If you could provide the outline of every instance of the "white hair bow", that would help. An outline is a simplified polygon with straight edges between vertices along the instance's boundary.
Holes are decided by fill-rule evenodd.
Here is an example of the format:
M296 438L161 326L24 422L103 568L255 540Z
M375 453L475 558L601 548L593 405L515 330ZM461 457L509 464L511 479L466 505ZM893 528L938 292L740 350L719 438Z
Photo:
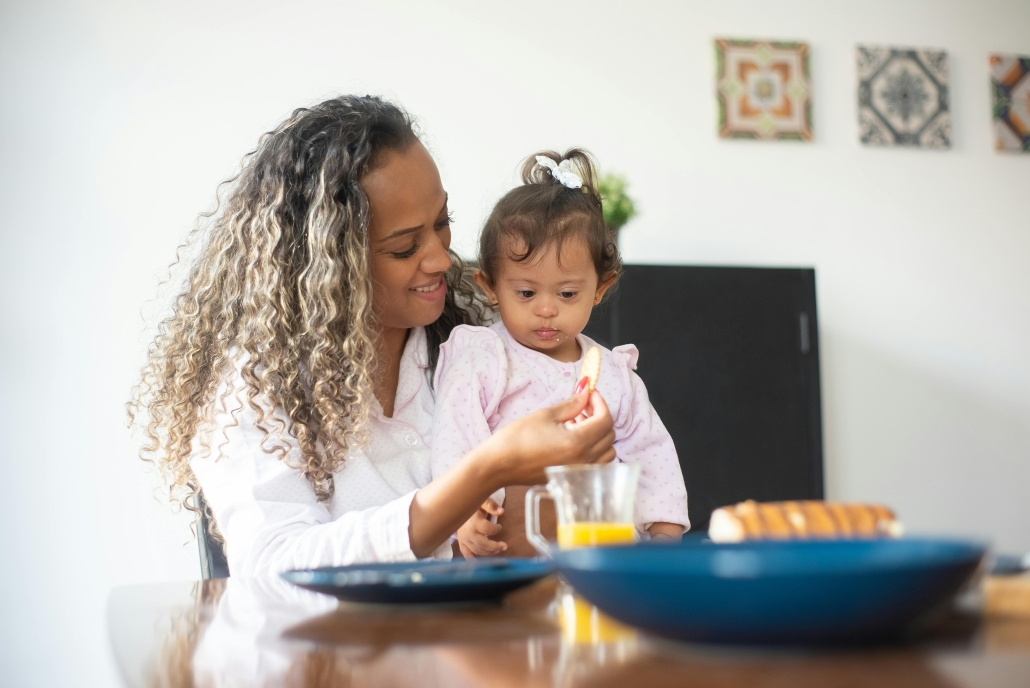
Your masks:
M537 164L550 170L552 176L562 184L568 188L574 189L582 187L582 178L571 169L571 160L566 159L559 164L549 157L541 155L537 155L536 160Z

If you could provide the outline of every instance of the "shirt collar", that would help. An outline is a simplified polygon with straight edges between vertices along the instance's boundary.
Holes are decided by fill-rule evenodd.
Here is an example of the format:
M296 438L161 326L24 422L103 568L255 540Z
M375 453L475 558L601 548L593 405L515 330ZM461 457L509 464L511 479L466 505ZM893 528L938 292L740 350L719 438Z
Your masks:
M586 352L593 343L582 334L577 335L576 339L580 346L580 358L575 362L564 362L558 361L545 354L526 347L515 339L506 328L500 320L490 327L502 336L541 379L547 379L554 375L555 371L564 372L568 366L578 369L581 364Z
M395 398L394 417L398 410L414 398L424 383L425 370L429 365L428 361L427 338L423 327L417 327L410 330L400 362L398 385Z

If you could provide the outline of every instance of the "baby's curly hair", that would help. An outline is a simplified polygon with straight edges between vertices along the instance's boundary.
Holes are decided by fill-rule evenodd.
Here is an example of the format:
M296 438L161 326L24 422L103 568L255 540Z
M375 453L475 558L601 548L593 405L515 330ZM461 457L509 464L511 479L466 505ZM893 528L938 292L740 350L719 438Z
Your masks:
M589 153L581 148L572 148L561 154L550 150L538 152L525 160L521 171L522 185L511 190L499 200L488 218L480 235L478 266L488 284L495 284L501 259L507 258L520 262L530 260L539 250L553 243L560 259L562 245L569 236L581 236L586 240L599 280L621 274L622 264L614 233L604 220L594 163ZM581 188L570 188L554 177L550 170L536 161L541 155L559 164L565 163L582 181Z
M215 412L225 411L227 398L243 396L258 415L258 426L265 434L262 446L282 459L288 455L283 432L295 438L303 459L297 467L311 483L319 501L327 501L334 492L333 474L342 466L348 448L363 442L375 381L379 325L373 309L368 236L369 202L359 183L388 150L404 150L419 139L410 117L400 108L375 96L344 96L296 110L282 125L262 136L256 149L245 157L239 174L226 182L230 190L204 229L199 226L185 243L200 247L169 318L161 322L128 407L129 423L141 425L146 441L139 456L156 464L166 480L171 501L197 513L199 486L189 464L195 450L210 456ZM447 275L448 289L443 316L426 328L431 366L435 366L440 344L457 324L479 324L483 314L470 275L453 252L454 265ZM271 413L279 408L289 423L278 422ZM243 384L222 384L237 379Z

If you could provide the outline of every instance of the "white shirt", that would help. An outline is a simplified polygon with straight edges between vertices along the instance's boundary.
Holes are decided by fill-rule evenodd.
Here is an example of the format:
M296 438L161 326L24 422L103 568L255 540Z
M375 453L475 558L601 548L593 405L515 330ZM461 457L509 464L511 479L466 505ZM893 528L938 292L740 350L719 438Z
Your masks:
M410 332L401 360L393 418L386 418L375 401L370 416L371 442L348 453L341 468L334 475L335 493L327 503L318 502L311 484L293 465L299 465L301 454L295 439L284 431L282 440L290 450L286 462L263 450L264 432L257 428L257 414L248 404L230 394L225 409L217 409L209 456L196 450L190 464L223 535L230 572L238 576L274 575L285 570L370 562L414 561L408 534L410 504L416 491L431 481L430 453L425 440L430 434L435 402L429 383L426 335L421 327ZM451 558L450 542L444 542L433 557ZM283 410L277 408L273 414L289 426ZM223 381L223 388L239 382L239 370L233 380ZM277 440L274 436L264 447L273 446Z

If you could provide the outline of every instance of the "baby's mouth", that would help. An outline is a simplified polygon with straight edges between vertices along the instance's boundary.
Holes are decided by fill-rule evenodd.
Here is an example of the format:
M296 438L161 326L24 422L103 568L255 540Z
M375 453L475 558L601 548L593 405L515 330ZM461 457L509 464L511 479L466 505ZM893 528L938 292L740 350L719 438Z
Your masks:
M560 330L548 327L534 329L535 334L541 339L550 340L556 339L560 333Z

